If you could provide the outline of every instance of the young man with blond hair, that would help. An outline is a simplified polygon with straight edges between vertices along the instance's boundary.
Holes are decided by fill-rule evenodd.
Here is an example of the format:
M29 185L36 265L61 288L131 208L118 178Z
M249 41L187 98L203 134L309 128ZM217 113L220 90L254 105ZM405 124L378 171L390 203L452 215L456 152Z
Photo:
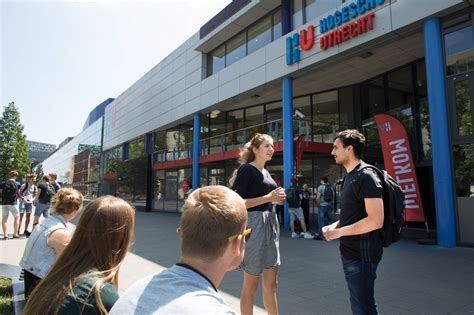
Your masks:
M110 311L110 315L117 314L237 314L225 302L217 290L226 273L237 268L243 259L245 247L245 239L250 236L251 229L246 228L247 220L247 212L244 200L235 192L224 186L208 186L196 190L190 195L183 206L180 226L177 230L181 236L181 250L182 254L179 262L172 267L160 273L149 276L132 285L119 299Z

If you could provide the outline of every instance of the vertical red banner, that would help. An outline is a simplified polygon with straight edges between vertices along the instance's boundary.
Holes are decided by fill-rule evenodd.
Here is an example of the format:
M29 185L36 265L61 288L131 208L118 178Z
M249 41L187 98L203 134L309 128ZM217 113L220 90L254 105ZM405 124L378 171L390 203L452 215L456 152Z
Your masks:
M405 128L399 120L392 116L384 114L380 114L374 116L381 141L384 161L386 171L399 183L405 195L405 221L418 222L425 222L424 212L421 200L420 192L411 150L410 145Z

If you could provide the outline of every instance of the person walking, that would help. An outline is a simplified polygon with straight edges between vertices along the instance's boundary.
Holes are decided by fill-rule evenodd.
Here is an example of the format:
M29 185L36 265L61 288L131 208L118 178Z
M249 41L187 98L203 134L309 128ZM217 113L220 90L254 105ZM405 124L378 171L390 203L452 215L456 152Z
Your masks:
M291 236L293 238L299 238L299 234L295 232L295 222L296 218L299 220L303 235L305 239L312 239L313 237L307 230L303 210L300 205L302 198L302 192L299 186L297 186L295 177L291 182L291 186L285 190L286 192L289 210L290 218L290 225L292 233Z
M347 174L344 180L341 193L341 213L340 220L321 228L327 241L331 241L340 238L340 249L344 273L350 295L350 300L352 313L363 315L378 314L374 293L374 287L378 265L381 260L383 249L380 231L383 225L384 220L383 187L381 181L373 170L364 168L366 164L361 159L366 137L356 130L343 130L336 135L331 154L334 158L336 163L346 168Z
M71 188L61 189L52 199L52 211L53 215L42 221L32 232L27 241L20 264L24 271L25 297L27 299L34 288L40 280L45 278L54 262L64 249L71 239L71 234L67 222L73 219L82 207L83 197L79 191ZM99 233L103 238L103 230Z
M72 238L47 275L32 292L23 311L23 315L37 314L92 315L100 314L104 315L108 313L118 298L118 276L120 266L128 251L133 236L135 211L129 204L122 199L110 196L103 196L89 203L82 213ZM61 195L63 189L57 194Z
M57 177L58 177L57 173L53 172L51 173L48 174L48 175L50 179L50 184L53 186L56 193L62 188L60 184L57 181Z
M20 234L21 225L22 225L23 218L25 215L25 226L23 235L24 234L27 238L30 234L28 228L30 221L31 214L33 209L33 201L37 192L37 187L35 184L36 178L36 174L27 174L27 182L23 184L20 188L19 193L20 197L23 207L20 207L20 214L18 234Z
M37 190L33 204L35 207L33 226L33 230L38 223L39 223L39 219L42 214L44 218L49 217L52 197L57 193L54 187L50 182L50 175L43 175L43 182L38 185Z
M280 230L276 213L272 212L272 203L277 203L286 200L286 195L283 187L278 187L265 166L266 162L271 160L274 152L273 140L269 135L257 133L241 150L239 160L240 166L231 179L232 187L245 201L248 214L248 225L252 230L252 235L246 245L246 251L241 267L244 272L244 277L240 300L240 306L241 314L245 315L253 313L254 296L259 284L260 275L262 274L263 296L263 301L266 311L271 315L278 314L278 307L276 293L278 268L280 264L279 239Z
M315 236L315 240L316 239L322 240L323 238L322 228L324 224L325 217L327 216L330 224L334 222L333 210L334 196L335 196L334 191L330 185L329 186L329 181L327 176L325 176L320 179L320 185L318 188L317 198L316 199L319 205L318 208L318 225L319 233Z
M9 172L9 178L2 186L2 221L3 239L8 241L7 226L9 213L13 214L14 220L14 227L13 238L19 238L18 229L19 231L19 211L17 203L18 195L18 185L16 179L18 176L18 172L14 170Z
M224 186L208 186L196 190L187 198L182 209L181 223L178 232L181 237L181 257L178 263L168 269L156 274L151 275L135 283L121 296L110 312L110 315L135 314L238 314L229 307L217 290L227 272L237 269L242 260L245 249L245 239L250 236L251 229L247 228L247 213L244 201L237 193Z

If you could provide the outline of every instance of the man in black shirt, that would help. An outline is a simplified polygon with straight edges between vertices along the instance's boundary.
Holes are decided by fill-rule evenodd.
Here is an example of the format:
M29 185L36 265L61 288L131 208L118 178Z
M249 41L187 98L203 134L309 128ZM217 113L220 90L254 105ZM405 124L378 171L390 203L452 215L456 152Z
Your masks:
M379 229L383 226L384 215L383 206L383 189L382 184L375 172L369 169L362 169L366 164L360 160L366 137L356 130L344 130L336 135L333 147L332 154L337 164L344 166L347 172L341 191L341 213L340 220L330 225L323 227L323 234L328 241L340 238L340 251L346 280L350 293L351 307L353 314L378 314L374 296L374 285L377 267L382 257L382 243Z

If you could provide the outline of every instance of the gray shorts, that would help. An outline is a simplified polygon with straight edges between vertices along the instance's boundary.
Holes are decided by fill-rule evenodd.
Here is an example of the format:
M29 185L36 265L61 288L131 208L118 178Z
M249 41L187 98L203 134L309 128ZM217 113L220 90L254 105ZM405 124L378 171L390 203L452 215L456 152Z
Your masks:
M289 208L289 211L288 209L290 216L290 222L291 222L295 221L295 217L297 217L299 221L304 221L304 216L303 211L301 207L297 208Z
M8 217L9 213L13 213L11 214L15 217L17 217L19 216L19 212L18 205L2 205L2 216L4 217Z
M281 264L279 248L279 235L280 233L278 220L275 213L267 211L263 212L259 211L254 211L252 212L248 212L248 227L252 228L252 232L245 248L245 255L241 267L246 273L257 276L265 269L276 268Z
M49 217L50 213L50 204L48 203L49 204L38 203L36 206L34 214L35 217L40 217L42 214L44 218L45 218Z

